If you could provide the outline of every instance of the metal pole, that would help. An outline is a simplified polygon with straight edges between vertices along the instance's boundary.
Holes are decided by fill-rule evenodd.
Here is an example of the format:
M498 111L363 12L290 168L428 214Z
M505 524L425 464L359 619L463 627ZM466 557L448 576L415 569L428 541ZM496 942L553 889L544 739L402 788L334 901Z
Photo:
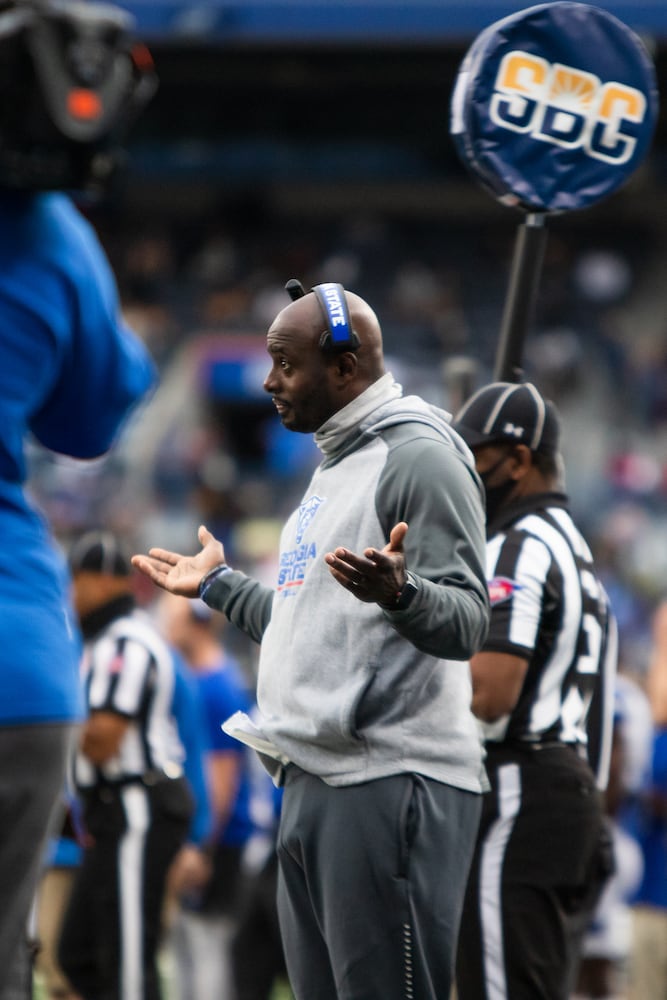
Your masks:
M494 381L520 382L522 378L522 361L523 347L533 313L542 266L547 237L544 213L528 214L523 224L518 227L508 291L503 314L495 365Z
M472 357L455 355L448 358L444 363L442 369L444 382L448 395L448 409L456 413L474 392L478 367L476 360Z

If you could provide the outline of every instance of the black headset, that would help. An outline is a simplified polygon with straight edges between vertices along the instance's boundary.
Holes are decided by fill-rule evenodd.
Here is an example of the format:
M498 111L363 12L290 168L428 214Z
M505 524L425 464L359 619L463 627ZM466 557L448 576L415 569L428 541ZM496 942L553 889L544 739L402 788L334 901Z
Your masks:
M310 292L315 294L325 320L326 328L320 339L320 346L323 350L339 352L356 351L360 345L360 339L352 327L343 285L331 282L315 285ZM300 281L293 278L286 283L285 289L294 302L307 294Z

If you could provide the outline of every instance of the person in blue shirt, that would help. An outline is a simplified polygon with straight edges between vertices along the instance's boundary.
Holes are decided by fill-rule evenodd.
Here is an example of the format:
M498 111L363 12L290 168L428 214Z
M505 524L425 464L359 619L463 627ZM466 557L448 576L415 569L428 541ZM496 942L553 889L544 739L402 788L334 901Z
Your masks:
M646 691L650 702L652 718L650 755L643 783L631 806L624 811L623 826L639 842L643 863L643 879L632 900L632 933L628 967L628 996L633 1000L667 996L667 600L663 599L656 607L652 621L652 641L646 678Z
M30 996L30 952L27 942L27 923L52 822L64 784L66 761L82 706L78 674L80 642L69 599L69 578L63 556L47 522L27 491L26 445L32 437L47 449L82 460L99 456L112 447L126 419L155 384L155 366L145 347L121 320L114 277L95 233L66 192L100 188L114 158L111 137L141 100L146 68L139 65L126 14L113 6L97 11L83 4L27 1L3 4L0 13L0 535L0 650L0 886L0 999L9 1000ZM82 37L86 42L75 59L75 42Z
M194 801L194 809L187 841L184 849L192 847L198 851L203 849L209 839L212 822L211 805L204 764L206 745L204 726L205 722L204 709L198 687L185 661L176 648L171 647L175 668L175 681L173 698L170 710L176 721L179 736L185 752L184 773L191 789Z
M634 1000L665 995L667 988L667 947L666 943L667 925L667 727L657 726L654 731L650 772L634 816L628 822L639 842L643 861L643 878L632 901L632 927L633 937L629 964L630 994Z
M221 729L221 723L237 710L250 711L253 703L246 679L238 662L224 648L210 609L203 603L165 594L160 598L159 613L162 633L183 656L197 685L203 712L203 737L212 819L207 848L199 857L181 855L179 868L172 873L171 885L178 898L178 911L172 926L170 939L180 997L184 1000L207 1000L212 996L226 997L235 994L232 984L231 942L237 927L241 897L244 889L243 859L258 832L252 801L251 753Z

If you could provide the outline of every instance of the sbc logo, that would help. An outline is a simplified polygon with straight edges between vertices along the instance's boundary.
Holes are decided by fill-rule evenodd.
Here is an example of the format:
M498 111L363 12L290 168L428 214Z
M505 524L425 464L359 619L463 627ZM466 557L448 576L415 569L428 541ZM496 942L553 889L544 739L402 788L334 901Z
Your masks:
M623 130L630 123L642 124L646 111L647 102L643 93L635 88L613 81L603 83L595 74L557 63L551 64L545 59L519 50L506 53L500 64L490 105L490 117L496 125L566 149L582 149L589 157L620 166L633 156L637 139Z

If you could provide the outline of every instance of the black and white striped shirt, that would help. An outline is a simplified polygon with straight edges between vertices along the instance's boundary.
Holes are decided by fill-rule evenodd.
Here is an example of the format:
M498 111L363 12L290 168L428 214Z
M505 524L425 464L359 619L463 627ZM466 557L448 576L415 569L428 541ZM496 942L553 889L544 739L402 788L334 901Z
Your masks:
M519 699L511 713L492 723L482 725L486 740L497 742L542 742L556 740L584 747L601 788L607 780L613 713L613 689L617 653L616 626L604 588L596 574L589 548L568 512L566 496L556 493L526 496L503 512L503 520L493 528L487 543L487 580L492 608L490 630L483 650L509 653L528 660L528 667Z
M98 768L82 753L77 754L75 762L75 783L81 790L103 782L120 783L154 773L176 778L182 774L185 754L173 712L176 671L173 652L144 613L136 610L112 619L86 643L82 663L83 680L89 712L108 711L127 718L129 725L116 755Z

